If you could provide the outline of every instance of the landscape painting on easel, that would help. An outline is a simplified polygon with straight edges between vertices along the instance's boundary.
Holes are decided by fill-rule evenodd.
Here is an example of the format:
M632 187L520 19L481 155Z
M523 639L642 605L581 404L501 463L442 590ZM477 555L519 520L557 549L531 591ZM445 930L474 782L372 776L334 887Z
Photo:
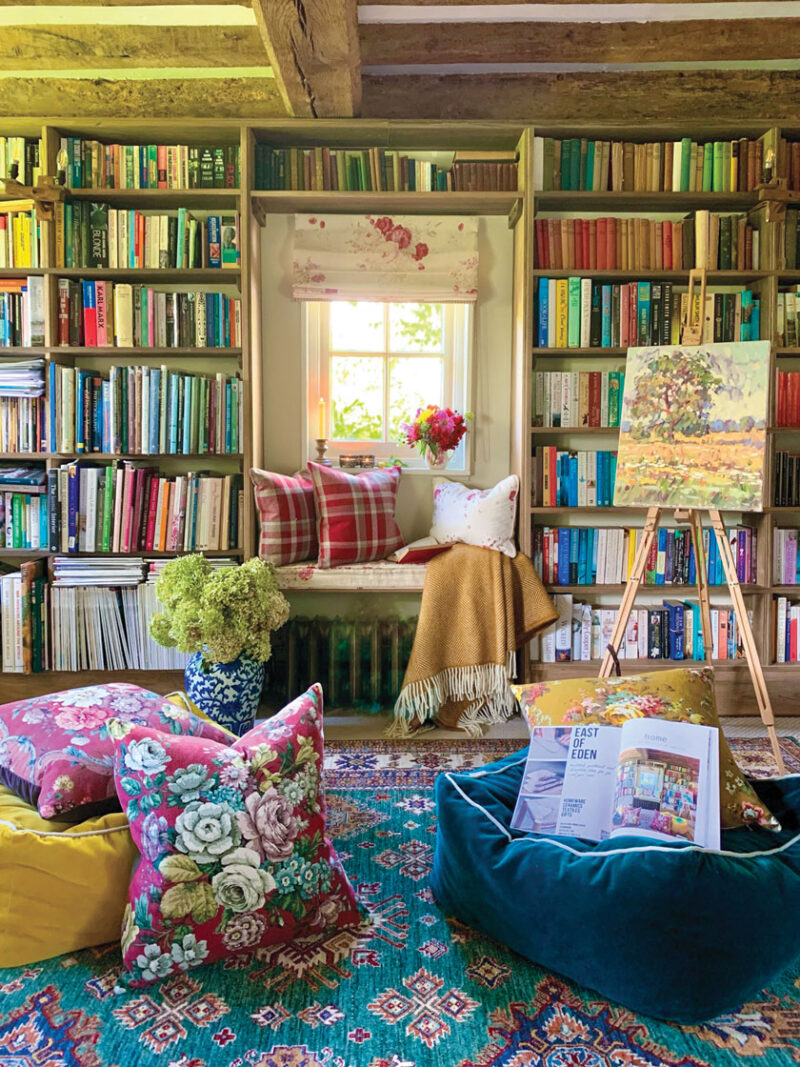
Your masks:
M628 348L614 499L615 506L655 506L748 511L762 511L769 394L770 342L709 343L695 347L671 346Z

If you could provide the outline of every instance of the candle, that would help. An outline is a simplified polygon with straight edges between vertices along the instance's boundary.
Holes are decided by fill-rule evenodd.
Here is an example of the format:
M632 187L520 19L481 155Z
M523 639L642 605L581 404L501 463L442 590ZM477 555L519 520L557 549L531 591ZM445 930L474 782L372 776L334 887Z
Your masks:
M326 438L325 417L325 402L324 398L320 398L319 403L319 417L318 438L322 439Z

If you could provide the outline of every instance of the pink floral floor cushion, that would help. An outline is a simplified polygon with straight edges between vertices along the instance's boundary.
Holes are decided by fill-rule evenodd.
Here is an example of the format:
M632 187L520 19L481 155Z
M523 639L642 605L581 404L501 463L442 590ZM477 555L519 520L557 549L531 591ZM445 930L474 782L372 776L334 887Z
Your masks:
M108 721L113 718L125 723L148 726L168 733L199 736L226 744L230 736L217 726L166 700L163 696L129 683L111 683L64 691L0 705L0 781L28 803L37 805L42 818L67 818L77 820L119 809L113 774L113 744L108 734Z
M141 858L132 876L122 938L125 986L140 987L213 960L321 930L333 924L344 927L362 921L362 913L335 850L325 835L325 802L321 773L323 752L321 687L317 684L279 713L227 747L202 738L172 736L122 722L115 726L115 781Z

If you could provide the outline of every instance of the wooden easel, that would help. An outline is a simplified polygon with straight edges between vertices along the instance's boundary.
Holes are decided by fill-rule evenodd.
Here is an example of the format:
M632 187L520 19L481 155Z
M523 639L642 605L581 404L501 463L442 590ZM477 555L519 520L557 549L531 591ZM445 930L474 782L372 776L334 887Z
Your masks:
M709 509L708 513L716 539L759 709L780 774L786 773L775 729L774 716L764 676L746 609L735 561L722 517L718 509ZM603 659L599 675L600 679L610 677L615 667L619 669L618 654L658 528L663 508L653 506L648 509L641 541L635 555L633 566L622 599L611 638ZM696 581L701 619L703 652L707 663L711 658L711 615L707 575L707 562L703 544L703 531L700 511L696 509L674 509L676 523L688 523L696 562ZM699 323L688 322L683 325L681 333L682 344L699 345L702 337L702 319L706 282L705 271L690 271L688 313L692 318L692 300L695 277L700 274L701 292L701 317Z

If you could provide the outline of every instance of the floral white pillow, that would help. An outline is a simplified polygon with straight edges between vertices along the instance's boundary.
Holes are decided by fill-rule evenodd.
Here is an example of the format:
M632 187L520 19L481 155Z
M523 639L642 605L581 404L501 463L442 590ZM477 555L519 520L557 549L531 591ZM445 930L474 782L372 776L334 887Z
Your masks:
M459 542L499 551L513 558L517 551L514 541L514 532L519 491L519 478L511 474L490 489L481 490L443 479L437 479L434 485L433 520L430 535L440 544Z

